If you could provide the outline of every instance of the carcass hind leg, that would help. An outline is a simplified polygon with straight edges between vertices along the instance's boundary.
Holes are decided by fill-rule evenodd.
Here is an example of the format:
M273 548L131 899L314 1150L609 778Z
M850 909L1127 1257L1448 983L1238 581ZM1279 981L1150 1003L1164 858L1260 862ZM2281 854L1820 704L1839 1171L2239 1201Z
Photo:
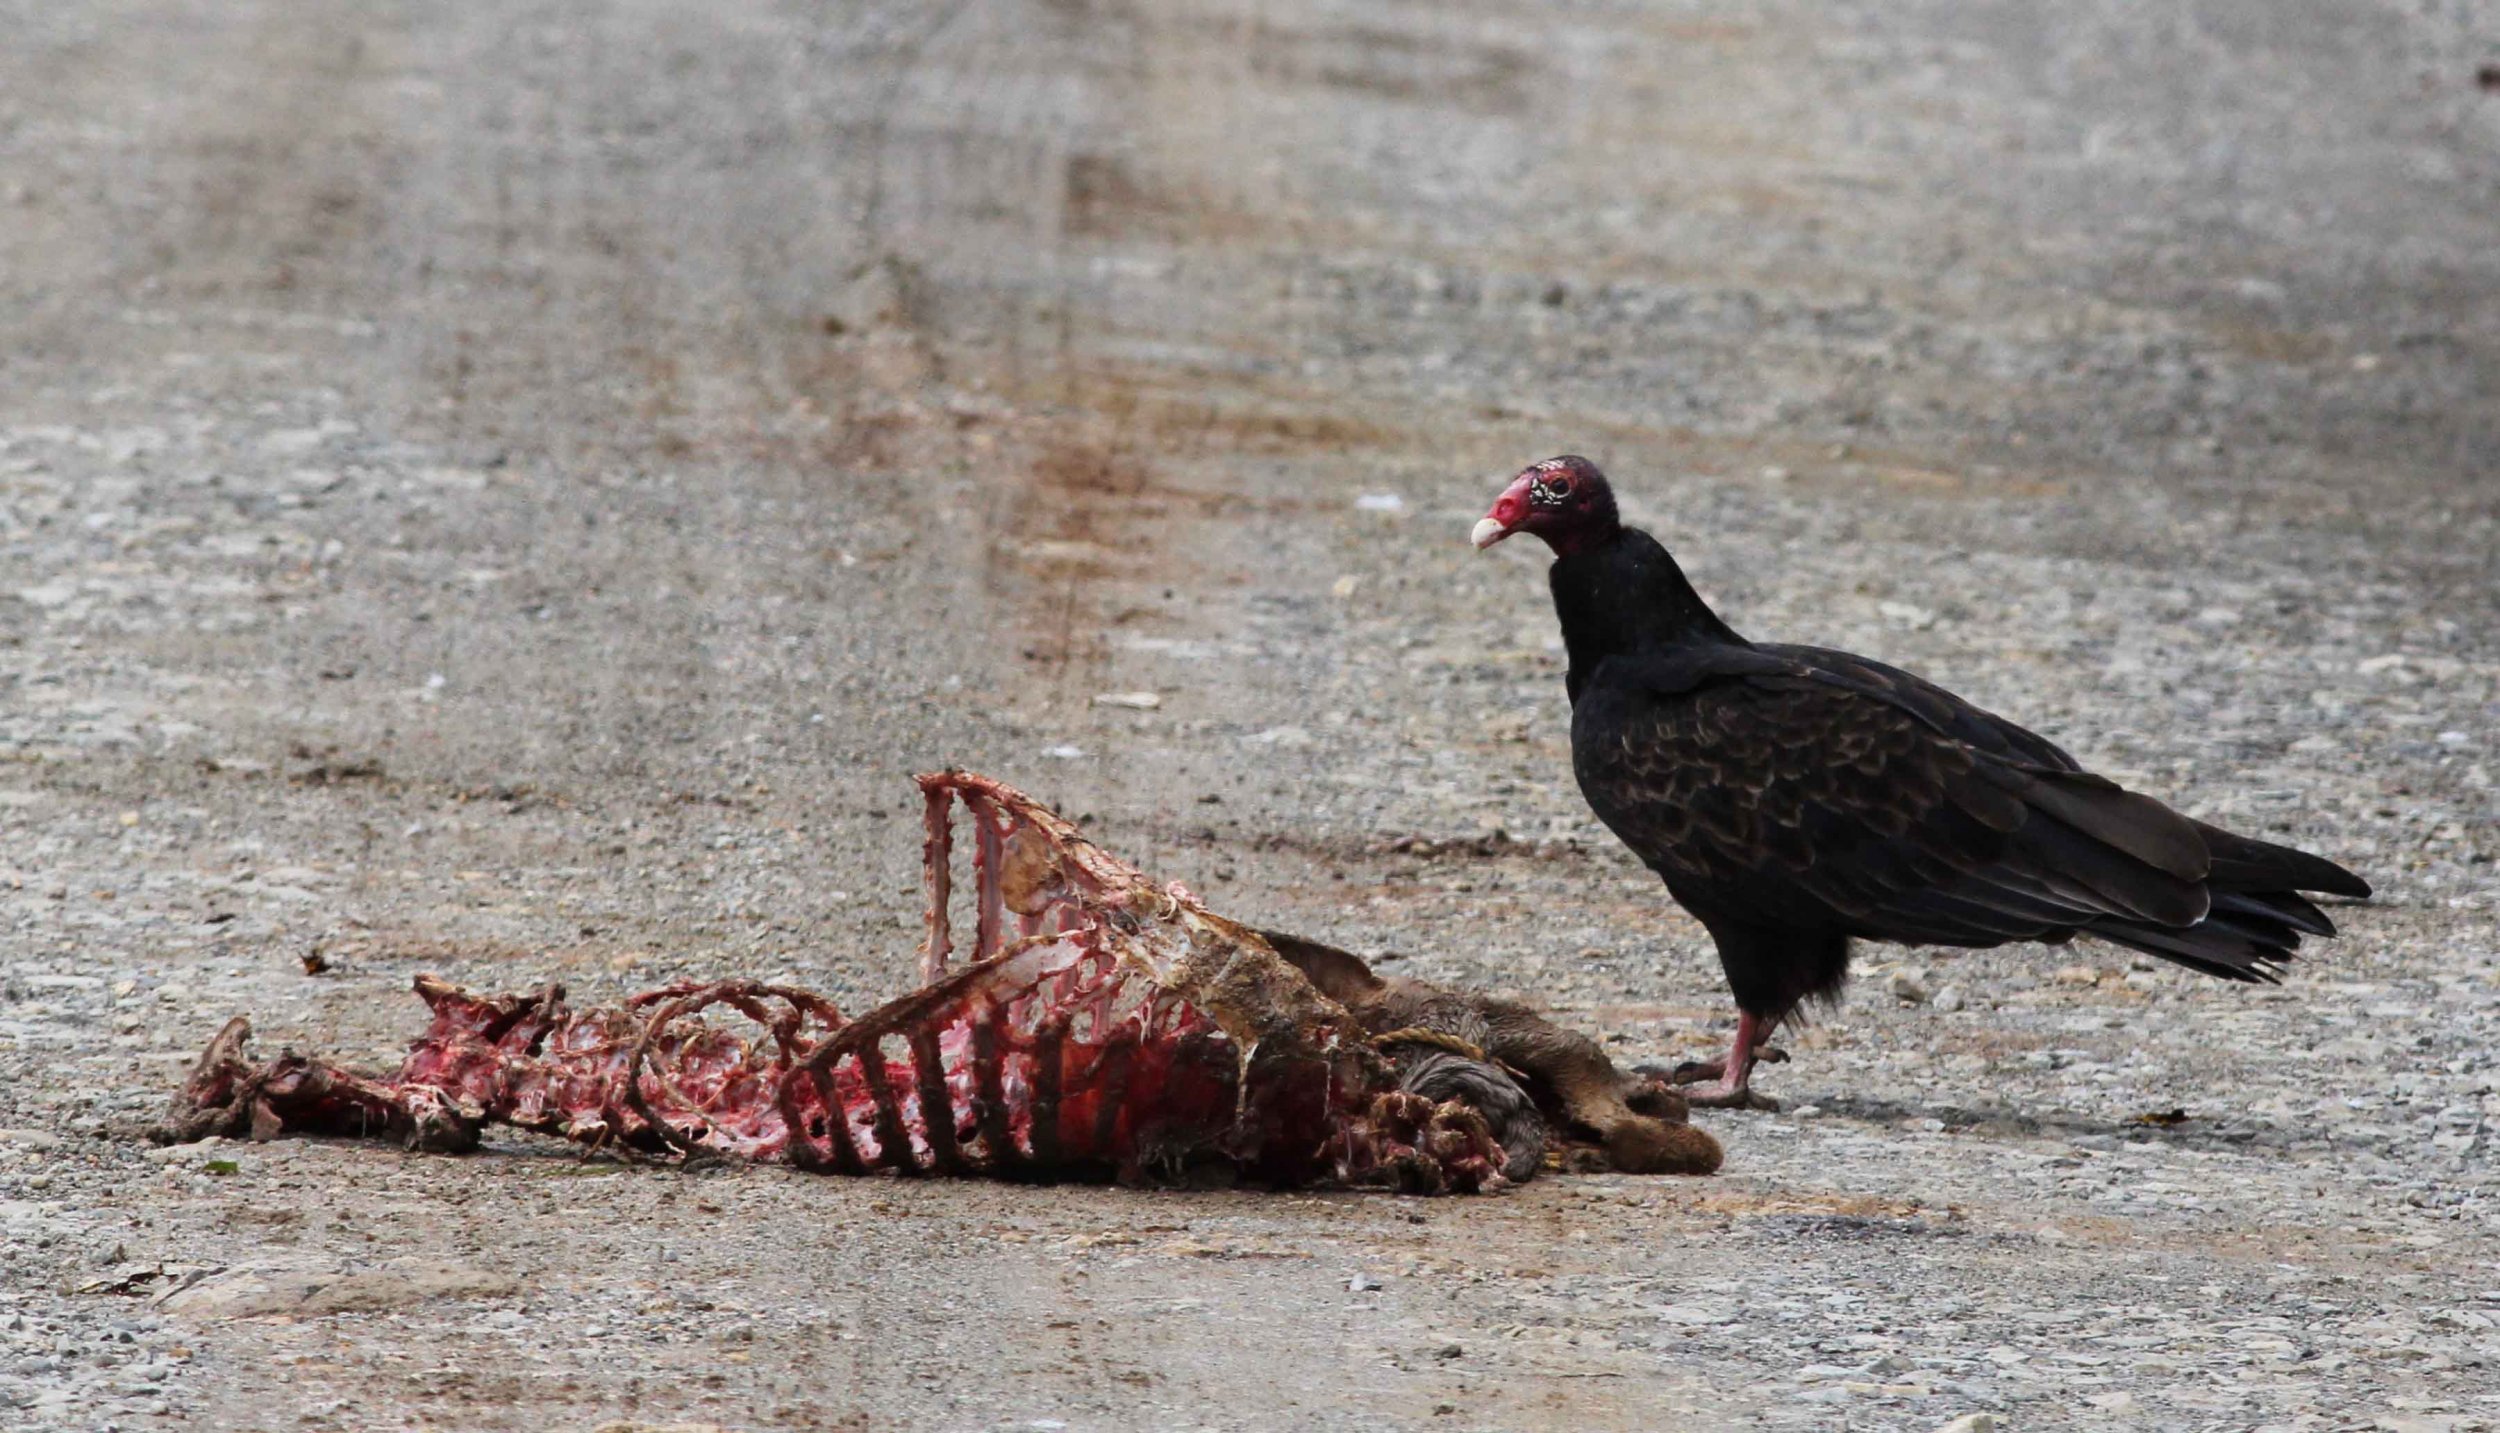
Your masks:
M1487 1000L1482 1003L1494 1034L1489 1050L1551 1092L1570 1122L1595 1134L1604 1144L1609 1164L1626 1173L1707 1174L1718 1170L1724 1155L1715 1138L1685 1123L1683 1101L1673 1091L1620 1073L1595 1040L1551 1023L1527 1008L1506 1001Z

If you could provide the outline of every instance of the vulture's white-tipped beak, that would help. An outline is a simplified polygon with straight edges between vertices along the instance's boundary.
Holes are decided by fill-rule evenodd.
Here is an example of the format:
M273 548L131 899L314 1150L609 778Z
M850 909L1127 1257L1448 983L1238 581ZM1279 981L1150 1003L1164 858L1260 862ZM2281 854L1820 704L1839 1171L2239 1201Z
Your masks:
M1495 518L1489 516L1479 520L1474 526L1470 536L1473 546L1479 550L1487 548L1509 535L1510 530Z

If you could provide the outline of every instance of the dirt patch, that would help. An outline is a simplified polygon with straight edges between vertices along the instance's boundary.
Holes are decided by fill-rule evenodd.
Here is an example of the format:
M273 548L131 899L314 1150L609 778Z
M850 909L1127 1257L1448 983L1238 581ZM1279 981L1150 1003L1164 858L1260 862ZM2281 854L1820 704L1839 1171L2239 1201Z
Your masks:
M329 1315L386 1312L437 1300L500 1299L520 1292L520 1282L506 1272L438 1260L404 1257L366 1269L328 1268L243 1267L210 1274L162 1296L157 1302L166 1312L194 1320L240 1320L272 1317L313 1318Z
M1526 108L1528 89L1540 69L1530 50L1514 45L1431 36L1365 25L1289 29L1258 22L1223 26L1223 41L1245 46L1251 72L1273 83L1344 91L1364 99L1439 106L1458 102L1479 113L1515 113Z
M1139 172L1131 162L1113 156L1082 154L1069 157L1065 172L1065 229L1071 238L1083 241L1131 241L1143 239L1167 243L1225 243L1255 238L1278 227L1276 223L1214 195L1155 180Z

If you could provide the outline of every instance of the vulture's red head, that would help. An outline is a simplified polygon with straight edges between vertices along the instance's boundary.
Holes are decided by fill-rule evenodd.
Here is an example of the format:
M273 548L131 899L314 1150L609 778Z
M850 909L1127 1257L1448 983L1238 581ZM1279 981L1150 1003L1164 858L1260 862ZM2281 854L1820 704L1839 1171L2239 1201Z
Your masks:
M1613 536L1621 528L1616 505L1607 480L1595 464L1582 457L1566 455L1536 463L1521 472L1501 494L1486 517L1477 522L1472 533L1473 545L1482 550L1515 533L1526 532L1541 537L1558 556L1568 556Z

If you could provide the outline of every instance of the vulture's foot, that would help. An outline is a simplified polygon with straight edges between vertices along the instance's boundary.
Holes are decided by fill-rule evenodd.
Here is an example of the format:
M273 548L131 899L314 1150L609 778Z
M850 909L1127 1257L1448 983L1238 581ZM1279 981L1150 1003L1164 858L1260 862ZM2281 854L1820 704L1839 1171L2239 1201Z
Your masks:
M1789 1055L1766 1042L1779 1021L1740 1008L1737 1027L1726 1058L1711 1062L1685 1062L1664 1075L1672 1083L1684 1087L1685 1098L1691 1107L1778 1111L1779 1102L1750 1090L1750 1076L1755 1063L1786 1063ZM1642 1072L1650 1074L1655 1067L1645 1067Z
M1683 1090L1688 1105L1695 1108L1713 1108L1773 1112L1781 1110L1780 1102L1745 1085L1729 1086L1723 1081L1708 1084L1688 1086Z
M1653 1063L1637 1067L1638 1072L1681 1086L1726 1079L1726 1060L1719 1059L1706 1061L1684 1061L1670 1068ZM1789 1062L1789 1054L1779 1047L1764 1045L1755 1047L1751 1063L1779 1064Z

